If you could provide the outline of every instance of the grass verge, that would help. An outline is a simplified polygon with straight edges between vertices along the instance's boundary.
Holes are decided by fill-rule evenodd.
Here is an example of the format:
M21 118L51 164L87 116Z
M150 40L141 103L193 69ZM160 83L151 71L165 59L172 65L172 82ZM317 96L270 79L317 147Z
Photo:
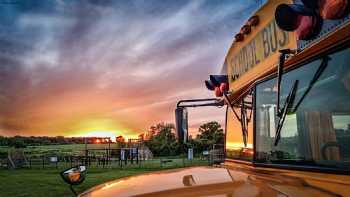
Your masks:
M73 196L68 186L61 178L58 173L64 169L55 169L51 168L43 169L34 168L32 169L22 169L10 170L0 169L0 196L23 197L35 196L36 197ZM182 165L181 160L161 166L160 167L159 162L151 163L146 166L136 167L138 166L133 166L121 168L88 168L86 179L81 185L74 187L79 194L92 187L103 183L109 181L124 177L155 171L185 167L203 165L207 165L207 162L196 161Z

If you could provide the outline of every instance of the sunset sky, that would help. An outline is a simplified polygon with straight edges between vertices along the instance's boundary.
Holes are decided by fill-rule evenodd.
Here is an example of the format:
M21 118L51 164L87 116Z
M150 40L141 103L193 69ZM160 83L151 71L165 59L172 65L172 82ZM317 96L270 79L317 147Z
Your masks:
M133 136L145 131L152 125L161 122L174 122L174 111L176 103L179 99L201 98L212 97L213 93L206 90L203 81L211 74L218 74L234 35L257 6L256 1L250 0L195 0L191 1L155 0L125 0L121 1L101 0L68 1L62 0L40 1L22 1L0 0L0 135L45 135L54 136L58 135L73 136L107 134ZM189 109L190 128L193 133L201 124L211 120L221 121L225 118L224 109L210 108Z

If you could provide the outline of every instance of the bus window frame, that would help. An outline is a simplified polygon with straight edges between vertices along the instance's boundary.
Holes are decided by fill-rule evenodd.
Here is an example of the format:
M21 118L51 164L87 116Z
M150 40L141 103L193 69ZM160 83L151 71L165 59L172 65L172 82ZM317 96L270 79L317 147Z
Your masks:
M257 85L273 79L277 77L277 72L273 72L273 73L262 78L258 80L251 85L254 89L253 106L254 112L253 117L254 115L253 126L253 150L254 150L252 163L256 167L278 168L279 169L294 170L303 171L318 172L334 174L343 174L350 175L350 170L344 170L333 168L324 167L316 166L298 165L286 164L272 164L257 162L256 157L256 99L256 92ZM294 64L284 68L283 73L285 74L294 70L302 67L308 64L321 58L326 55L330 55L350 47L350 39L344 43L339 44L335 44L333 47L328 50L320 52L322 49L316 52L315 51L315 55L304 59Z

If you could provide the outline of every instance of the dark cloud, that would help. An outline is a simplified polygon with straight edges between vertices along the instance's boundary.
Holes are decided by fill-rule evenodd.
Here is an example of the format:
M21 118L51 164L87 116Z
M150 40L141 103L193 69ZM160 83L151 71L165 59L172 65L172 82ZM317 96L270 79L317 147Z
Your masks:
M0 5L1 16L4 23L0 23L0 134L13 135L17 134L38 135L70 135L75 129L89 121L112 122L117 129L125 130L125 133L130 134L142 131L150 125L159 121L173 121L174 107L177 100L185 98L208 97L212 94L206 91L202 83L210 73L218 73L236 30L256 7L255 1L158 1L154 0L112 1L72 1L59 0L41 3L43 1L27 1L11 7ZM192 111L191 122L194 127L207 119L217 119L221 121L224 117L223 110L204 110Z

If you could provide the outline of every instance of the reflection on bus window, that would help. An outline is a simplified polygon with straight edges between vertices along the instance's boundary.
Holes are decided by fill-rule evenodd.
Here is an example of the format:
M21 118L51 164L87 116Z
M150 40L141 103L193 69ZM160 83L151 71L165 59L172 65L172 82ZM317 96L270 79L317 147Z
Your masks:
M274 145L276 127L278 119L276 116L276 79L272 79L256 85L256 158L258 162L303 165L308 165L320 167L327 167L343 169L350 168L350 62L350 49L345 49L341 51L328 56L330 59L326 68L308 93L306 93L310 83L321 63L321 59L312 62L299 68L286 73L283 77L281 88L281 106L282 106L295 80L299 80L295 99L292 107L295 111L287 115L281 131L281 138L277 146ZM296 108L296 104L300 101L300 105ZM307 96L302 98L303 93Z
M242 125L236 116L237 115L241 119L241 113L242 109L241 108L242 102L234 104L234 108L236 115L233 113L232 109L228 109L227 120L226 148L226 158L231 159L237 159L251 161L253 158L253 125L252 102L252 95L248 93L243 99L245 104L245 108L246 120L248 122L247 129L248 133L247 134L247 146L244 145L242 130Z

